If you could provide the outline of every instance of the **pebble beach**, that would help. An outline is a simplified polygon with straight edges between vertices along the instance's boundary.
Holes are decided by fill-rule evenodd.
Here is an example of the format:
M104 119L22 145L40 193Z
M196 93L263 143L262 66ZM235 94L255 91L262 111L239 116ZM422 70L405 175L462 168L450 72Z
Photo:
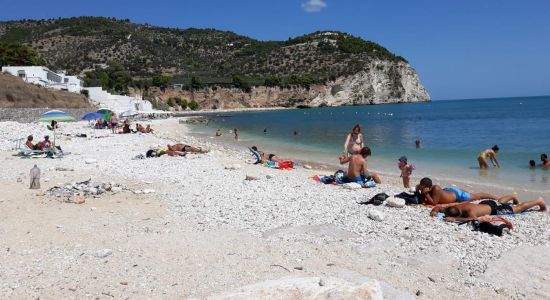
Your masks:
M550 237L548 213L531 212L510 218L515 227L510 234L499 237L473 231L467 227L429 217L429 208L408 206L401 208L357 204L379 193L394 195L403 191L398 178L382 177L383 184L368 189L350 190L313 181L311 176L328 172L299 167L289 172L248 164L249 153L216 143L212 140L191 136L187 127L175 119L146 121L156 130L154 134L111 134L109 130L92 130L83 122L63 123L56 135L57 144L70 154L58 159L24 159L14 156L14 140L32 134L37 139L49 133L43 123L0 122L0 181L3 187L0 197L0 207L4 216L0 224L0 298L19 299L37 298L100 299L158 298L167 299L256 299L260 294L272 298L287 298L288 294L266 293L278 289L280 293L301 285L306 299L325 299L318 295L337 291L343 300L358 292L375 299L448 299L452 298L503 299L542 299L550 297ZM207 154L189 154L185 157L133 158L153 147L179 142L209 149ZM84 203L76 204L70 196L48 192L52 187L88 188ZM41 190L29 190L29 170L36 164L41 170ZM88 180L98 185L82 187L77 184ZM86 138L74 137L84 132Z

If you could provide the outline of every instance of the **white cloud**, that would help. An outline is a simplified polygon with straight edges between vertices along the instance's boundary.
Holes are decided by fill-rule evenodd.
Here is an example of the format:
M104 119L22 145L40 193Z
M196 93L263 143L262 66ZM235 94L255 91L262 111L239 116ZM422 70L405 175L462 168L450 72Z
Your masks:
M310 13L314 12L318 12L323 9L327 6L327 4L325 0L306 0L308 1L302 3L302 7L306 12Z

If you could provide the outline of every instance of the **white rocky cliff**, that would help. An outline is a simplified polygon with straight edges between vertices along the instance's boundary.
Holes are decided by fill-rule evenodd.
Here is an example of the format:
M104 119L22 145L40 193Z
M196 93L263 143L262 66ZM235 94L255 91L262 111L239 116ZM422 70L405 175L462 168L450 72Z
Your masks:
M340 77L323 85L313 85L308 88L296 86L287 88L259 86L254 88L248 93L236 88L209 87L204 89L191 91L178 89L152 89L152 95L157 99L165 102L172 97L179 97L184 99L197 101L202 109L224 109L274 107L290 107L301 106L308 107L331 106L358 105L389 103L425 102L431 100L429 94L421 83L418 74L408 63L375 60L368 67L352 76Z
M421 102L430 101L430 97L424 87L420 82L418 75L414 69L408 64L403 62L397 63L393 63L385 61L374 61L370 67L352 76L339 78L334 82L327 85L325 91L321 93L310 102L308 106L332 106L391 103L414 102Z

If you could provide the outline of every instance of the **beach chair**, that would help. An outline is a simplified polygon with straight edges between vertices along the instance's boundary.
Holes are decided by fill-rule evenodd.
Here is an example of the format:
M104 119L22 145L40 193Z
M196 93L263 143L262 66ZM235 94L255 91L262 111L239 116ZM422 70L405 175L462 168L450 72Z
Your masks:
M64 155L63 151L57 148L52 149L38 150L34 150L22 145L24 144L21 142L26 139L22 138L18 139L10 140L15 143L14 149L16 152L15 156L19 156L22 158L40 158L44 157L55 158L62 158Z

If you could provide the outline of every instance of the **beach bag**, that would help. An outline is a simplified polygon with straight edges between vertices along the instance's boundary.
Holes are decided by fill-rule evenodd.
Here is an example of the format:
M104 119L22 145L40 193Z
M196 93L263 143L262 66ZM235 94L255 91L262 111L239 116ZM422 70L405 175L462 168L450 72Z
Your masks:
M413 194L411 194L404 192L401 193L396 195L393 197L404 199L407 205L417 204L421 204L421 200L420 193L416 192Z
M279 162L279 169L293 169L294 166L292 161L281 161L283 162Z
M366 205L373 204L371 205L379 206L390 196L385 193L379 193L374 196L369 200L367 201L361 202L358 204Z

